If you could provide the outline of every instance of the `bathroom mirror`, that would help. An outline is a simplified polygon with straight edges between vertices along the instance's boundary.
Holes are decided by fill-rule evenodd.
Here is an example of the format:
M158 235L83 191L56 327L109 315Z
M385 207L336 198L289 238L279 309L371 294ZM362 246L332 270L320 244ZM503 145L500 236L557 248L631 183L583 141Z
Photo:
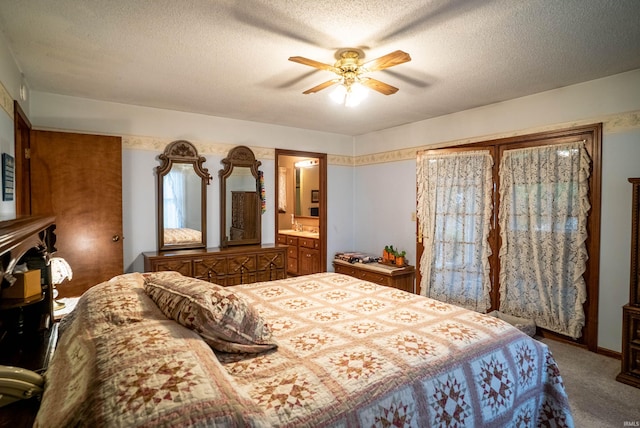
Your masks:
M275 149L275 194L277 213L275 220L275 233L281 243L287 242L287 236L318 239L318 247L313 249L319 253L319 261L320 271L327 271L327 231L328 227L327 204L327 153L308 152L297 150ZM298 268L292 270L298 272Z
M226 158L221 161L225 168L219 171L220 185L220 204L221 210L220 227L221 247L257 244L261 244L261 209L259 169L261 162L256 160L253 152L247 146L239 146L232 149Z
M319 180L319 158L311 158L309 159L303 159L295 162L294 167L295 171L294 176L294 181L293 185L295 190L294 213L296 217L319 217Z
M206 247L206 187L209 183L211 178L207 169L202 166L206 159L198 154L197 150L193 144L183 139L170 143L159 157L161 165L156 167L157 181L158 247L160 251L168 250Z

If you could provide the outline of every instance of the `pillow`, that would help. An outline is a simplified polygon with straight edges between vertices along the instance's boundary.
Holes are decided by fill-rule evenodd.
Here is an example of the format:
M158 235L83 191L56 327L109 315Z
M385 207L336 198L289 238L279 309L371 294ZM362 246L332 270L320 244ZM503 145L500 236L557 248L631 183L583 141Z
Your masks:
M256 353L277 347L269 326L260 315L257 310L242 297L219 285L169 272L145 273L145 291L168 318L175 320L182 325L195 331L213 348L221 352Z

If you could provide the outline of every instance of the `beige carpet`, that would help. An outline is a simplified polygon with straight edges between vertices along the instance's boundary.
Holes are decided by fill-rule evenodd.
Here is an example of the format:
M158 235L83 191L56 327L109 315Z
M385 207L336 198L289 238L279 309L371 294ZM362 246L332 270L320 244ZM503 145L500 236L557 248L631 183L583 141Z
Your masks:
M616 381L615 378L620 371L622 365L619 360L584 350L575 346L547 339L540 340L549 346L559 367L570 402L576 428L640 427L640 389Z

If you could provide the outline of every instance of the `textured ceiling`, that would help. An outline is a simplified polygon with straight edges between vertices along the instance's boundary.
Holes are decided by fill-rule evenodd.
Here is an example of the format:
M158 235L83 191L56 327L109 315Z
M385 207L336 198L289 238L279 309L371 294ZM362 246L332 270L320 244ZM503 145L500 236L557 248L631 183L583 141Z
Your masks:
M365 0L339 1L319 0L1 0L0 5L0 27L31 90L268 123L352 135L366 133L640 68L640 0ZM336 51L347 46L362 49L368 61L398 49L408 52L413 61L371 74L376 78L401 89L388 97L373 91L359 107L348 108L332 103L328 96L330 89L306 96L302 92L333 77L332 73L288 61L289 56L302 56L333 65Z

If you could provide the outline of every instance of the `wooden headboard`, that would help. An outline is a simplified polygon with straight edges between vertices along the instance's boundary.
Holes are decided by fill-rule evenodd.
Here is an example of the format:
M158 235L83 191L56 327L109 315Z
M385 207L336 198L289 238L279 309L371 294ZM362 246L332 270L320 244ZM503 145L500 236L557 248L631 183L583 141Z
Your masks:
M30 317L24 320L24 327L37 329L48 328L53 321L53 298L48 265L50 257L55 250L55 217L27 216L0 222L0 290L12 286L16 279L13 274L17 264L24 258L30 269L42 269L42 295L27 299L3 299L0 293L0 339L3 332L14 327L10 325L13 311L19 310Z

